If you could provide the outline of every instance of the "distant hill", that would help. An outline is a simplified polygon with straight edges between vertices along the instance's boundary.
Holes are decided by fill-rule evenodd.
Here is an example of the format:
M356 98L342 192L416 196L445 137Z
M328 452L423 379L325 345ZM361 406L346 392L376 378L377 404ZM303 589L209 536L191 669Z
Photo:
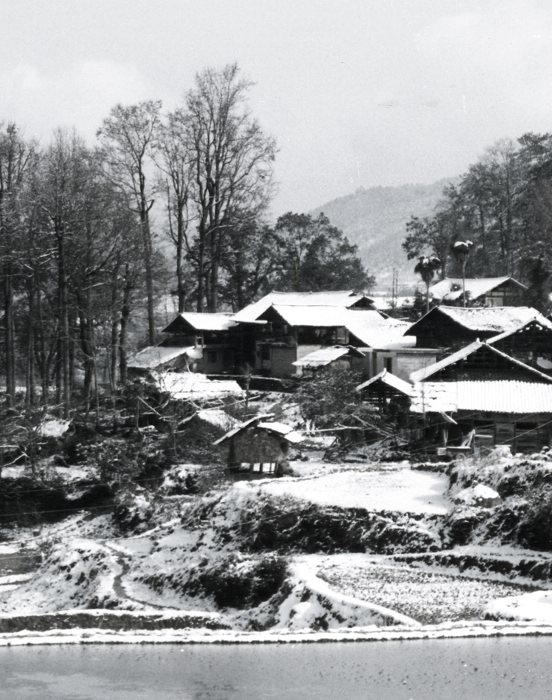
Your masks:
M455 182L458 178L449 178L427 185L405 185L394 187L385 187L359 188L355 193L332 200L314 210L315 215L322 212L328 216L332 224L342 229L352 243L357 244L362 259L369 272L375 275L378 288L390 287L393 266L399 269L399 285L411 285L417 280L412 270L413 262L407 260L401 244L405 236L405 225L413 214L420 217L432 214L437 203L441 199L443 189L449 182Z

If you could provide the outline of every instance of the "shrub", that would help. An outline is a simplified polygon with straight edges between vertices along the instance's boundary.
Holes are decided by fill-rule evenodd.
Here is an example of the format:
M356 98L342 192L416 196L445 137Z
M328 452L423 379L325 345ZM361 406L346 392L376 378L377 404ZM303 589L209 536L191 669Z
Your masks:
M213 567L200 573L191 586L208 595L212 595L217 605L222 608L228 607L243 608L254 607L273 596L280 589L288 575L288 566L285 558L274 554L266 554L254 559L244 559L237 554L233 554L221 560Z
M524 517L520 523L518 533L520 544L541 551L552 551L552 490L548 488L541 488L532 495L526 512Z

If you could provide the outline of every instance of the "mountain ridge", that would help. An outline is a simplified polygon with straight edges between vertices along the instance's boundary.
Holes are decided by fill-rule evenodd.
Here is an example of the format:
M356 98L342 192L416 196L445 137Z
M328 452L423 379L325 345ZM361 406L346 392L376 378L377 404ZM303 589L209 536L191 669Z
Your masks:
M350 241L358 246L360 257L370 273L375 275L377 287L388 287L391 282L394 267L398 270L399 286L410 286L417 281L413 271L413 263L407 259L401 245L406 235L406 224L411 216L423 217L431 215L442 196L443 188L447 185L458 181L458 177L449 177L427 184L416 184L412 183L396 186L376 186L368 188L360 187L353 193L336 198L312 210L313 214L325 213L332 223L343 231Z

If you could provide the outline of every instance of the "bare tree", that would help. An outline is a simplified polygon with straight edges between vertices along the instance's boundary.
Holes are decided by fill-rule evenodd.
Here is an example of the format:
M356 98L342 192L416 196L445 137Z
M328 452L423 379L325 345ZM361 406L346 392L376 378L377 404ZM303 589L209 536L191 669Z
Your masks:
M190 221L190 198L191 180L193 176L191 157L185 124L186 120L181 110L168 114L166 123L159 129L156 163L162 172L167 201L168 235L175 248L176 276L177 282L178 312L184 312L187 294L187 286L185 282L185 257L190 251L190 245L188 237L188 229Z
M21 137L15 124L11 123L4 127L0 125L0 248L4 315L3 322L5 337L6 391L8 405L12 406L15 398L16 382L16 365L14 303L14 292L16 279L21 272L18 257L19 240L22 227L22 213L20 207L21 193L26 176L30 169L35 149L33 144L27 142Z
M254 220L266 206L272 190L272 165L276 150L275 140L264 133L258 122L251 117L247 104L247 93L252 84L240 78L240 72L237 64L230 64L221 70L207 69L197 75L194 88L186 94L185 108L178 113L184 127L192 161L194 187L192 195L197 214L197 234L192 258L197 270L197 310L202 312L205 300L210 311L217 310L220 265L225 239L231 227L238 228L246 219Z
M155 181L153 177L149 177L151 160L157 131L160 121L161 102L151 100L128 106L118 105L111 110L110 116L103 121L103 125L98 131L98 136L103 147L104 158L110 178L128 197L133 204L132 209L139 218L144 260L147 302L148 328L148 342L153 345L155 337L153 261L153 238L151 230L150 212L154 203L154 187L148 183Z

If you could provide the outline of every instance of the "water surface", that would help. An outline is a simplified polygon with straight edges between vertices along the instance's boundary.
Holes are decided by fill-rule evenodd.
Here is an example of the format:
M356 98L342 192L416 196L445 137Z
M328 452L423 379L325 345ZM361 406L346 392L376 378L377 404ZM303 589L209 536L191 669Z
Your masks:
M536 700L552 697L552 638L521 638L402 641L391 642L259 645L154 645L22 647L0 648L1 679L0 697L13 699L34 698L46 699L55 698L122 700L142 698L212 700L313 699L364 700L454 698L469 700L484 698L529 698Z

